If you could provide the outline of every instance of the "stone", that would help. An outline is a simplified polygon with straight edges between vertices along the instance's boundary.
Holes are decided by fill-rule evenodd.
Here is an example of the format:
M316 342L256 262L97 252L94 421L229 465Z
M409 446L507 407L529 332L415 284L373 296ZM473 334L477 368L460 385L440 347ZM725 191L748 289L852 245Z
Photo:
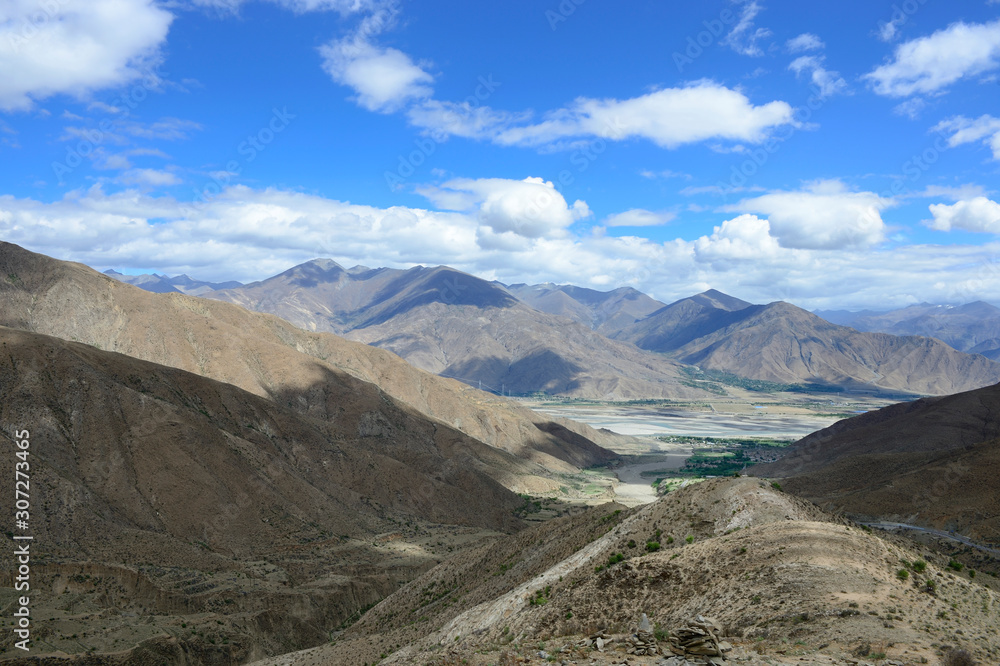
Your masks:
M638 628L640 632L652 632L653 629L646 613L643 613Z

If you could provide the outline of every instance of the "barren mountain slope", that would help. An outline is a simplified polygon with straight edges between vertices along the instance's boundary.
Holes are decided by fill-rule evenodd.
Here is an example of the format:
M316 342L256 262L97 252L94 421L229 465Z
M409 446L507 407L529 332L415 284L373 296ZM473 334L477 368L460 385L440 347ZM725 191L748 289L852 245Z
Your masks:
M59 627L54 621L83 622L92 639L121 620L110 609L144 616L162 638L164 626L180 625L184 616L211 613L221 620L212 629L232 644L215 648L196 636L173 642L178 649L187 643L243 660L263 651L272 653L324 641L327 629L416 574L428 559L393 565L394 553L372 547L378 534L429 521L496 530L520 529L513 512L523 501L482 471L515 473L527 463L427 418L354 377L336 379L351 389L351 400L329 404L331 412L310 417L232 386L183 371L47 336L0 327L0 417L9 454L0 458L0 474L14 479L14 433L27 430L30 510L32 604L37 616L34 651L45 652L45 638ZM122 643L109 652L130 648L144 637L120 625ZM1 594L7 604L13 583L11 567L0 571ZM12 633L5 632L0 651L11 648ZM80 597L58 598L63 589ZM105 648L113 646L112 636L103 636Z
M1000 464L1000 385L962 393L898 404L842 421L812 434L794 444L788 455L778 462L751 468L754 474L787 478L782 483L791 491L828 506L858 515L958 531L974 538L1000 543L1000 487L997 482Z
M556 285L549 283L536 285L518 284L507 286L507 290L522 302L539 311L572 319L610 338L620 330L642 319L664 306L664 304L630 287L624 287L605 292L569 285Z
M855 319L850 325L859 330L889 333L897 335L918 335L936 338L961 351L982 354L994 360L1000 359L1000 309L984 302L980 301L954 307L925 304L916 305L882 314L863 316Z
M422 369L494 390L521 393L543 392L589 398L620 399L655 397L691 398L704 396L702 391L685 386L678 380L679 364L608 339L581 324L536 310L518 301L505 287L444 267L405 270L355 268L346 270L330 260L313 260L264 281L239 288L209 293L208 297L230 301L255 310L274 313L307 330L330 331L392 351Z
M716 290L710 290L675 302L652 313L647 317L623 329L611 337L631 342L644 349L662 352L672 351L696 339L714 332L740 319L739 311L752 307L750 303L734 298Z
M384 323L355 330L348 334L352 338L393 351L417 366L429 371L515 393L543 392L574 397L614 400L651 398L694 399L706 396L703 391L681 384L679 363L606 338L582 325L564 318L539 312L520 304L502 308L431 303L399 314Z
M763 306L754 306L732 313L740 319L672 350L670 355L683 362L709 369L723 370L747 377L785 383L811 382L847 386L863 386L925 394L945 394L982 387L1000 381L1000 364L978 355L961 353L937 340L913 336L902 337L879 333L864 333L829 323L810 313L787 303L779 302Z
M809 504L752 479L716 479L671 493L652 504L630 510L606 504L580 516L552 521L445 562L380 603L334 643L265 662L274 666L333 665L377 661L388 664L510 664L551 655L556 659L595 664L659 664L662 656L625 655L626 642L644 612L658 629L678 629L699 614L716 618L739 664L856 664L861 645L909 664L932 658L942 644L967 648L982 660L1000 657L1000 597L963 576L944 573L942 563L933 558L922 574L908 569L906 581L897 574L907 563L931 557L899 542L882 539L829 516ZM610 639L600 652L581 643L600 629ZM927 578L936 581L935 595L924 591ZM651 553L644 544L656 540L661 547ZM668 647L661 633L658 649Z
M186 370L232 384L308 414L336 413L336 404L350 399L352 386L332 379L345 373L375 384L392 396L484 442L554 470L568 470L610 459L614 455L593 443L603 435L583 424L558 423L512 403L418 370L391 353L329 335L305 332L274 316L249 312L231 304L174 294L153 294L109 278L81 265L55 260L3 242L0 248L0 325L48 334ZM521 488L517 479L508 479L510 487Z

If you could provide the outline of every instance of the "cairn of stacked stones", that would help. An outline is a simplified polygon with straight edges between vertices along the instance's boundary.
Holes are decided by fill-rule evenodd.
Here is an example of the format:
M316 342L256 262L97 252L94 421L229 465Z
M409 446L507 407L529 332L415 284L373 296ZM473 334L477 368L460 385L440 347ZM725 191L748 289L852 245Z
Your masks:
M720 640L719 636L722 632L721 626L713 619L698 615L684 627L671 631L669 638L670 649L673 654L685 658L688 662L716 666L722 666L726 658L724 653L732 649L730 644Z
M638 630L627 639L627 650L628 654L639 655L656 655L660 653L647 615L643 612Z

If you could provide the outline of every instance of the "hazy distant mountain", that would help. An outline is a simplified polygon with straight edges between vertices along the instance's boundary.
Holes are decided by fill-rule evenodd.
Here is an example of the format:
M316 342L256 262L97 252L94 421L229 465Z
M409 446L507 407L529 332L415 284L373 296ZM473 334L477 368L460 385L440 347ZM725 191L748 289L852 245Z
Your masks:
M843 326L855 327L854 322L861 318L866 317L884 315L887 311L864 310L860 311L840 310L816 310L812 313L831 323Z
M507 290L521 301L538 310L572 319L604 335L609 336L638 321L664 306L664 304L630 287L624 287L605 292L575 286L548 283L539 285L516 284L507 286Z
M0 282L0 325L82 342L223 381L306 414L336 419L353 403L359 380L377 385L386 394L485 443L518 456L528 466L494 471L506 486L519 490L559 487L552 471L568 471L615 457L595 443L607 436L585 425L554 421L509 401L469 389L465 385L423 372L385 351L334 336L305 332L276 317L254 313L230 304L177 294L153 294L114 280L79 264L59 261L0 242L0 274L8 276Z
M817 383L850 387L866 386L928 394L941 394L977 388L1000 381L1000 364L980 356L961 353L938 341L928 338L863 332L830 323L798 307L782 302L765 305L751 305L715 291L710 291L669 305L621 332L617 337L633 342L643 348L667 354L681 362L752 378L785 383Z
M995 360L1000 359L1000 309L981 300L956 307L943 305L921 304L889 312L858 317L849 325L862 331L875 331L900 335L919 335L937 338L962 351L981 354Z
M118 280L141 288L154 293L165 293L178 292L196 296L213 290L239 287L243 284L234 280L220 283L215 283L196 280L184 275L172 277L157 274L125 275L110 268L104 273Z
M328 331L393 351L411 363L426 370L494 390L525 394L539 392L605 399L660 397L704 397L704 392L681 384L679 363L647 353L629 344L611 341L583 324L528 307L503 286L446 267L399 269L344 268L330 260L315 260L295 267L272 278L235 289L210 292L206 297L232 302L254 310L273 313L307 330Z
M996 481L1000 466L1000 386L995 385L968 392L899 404L840 421L795 443L787 456L778 462L753 468L751 473L788 478L783 487L824 505L856 514L950 530L1000 544L1000 498Z

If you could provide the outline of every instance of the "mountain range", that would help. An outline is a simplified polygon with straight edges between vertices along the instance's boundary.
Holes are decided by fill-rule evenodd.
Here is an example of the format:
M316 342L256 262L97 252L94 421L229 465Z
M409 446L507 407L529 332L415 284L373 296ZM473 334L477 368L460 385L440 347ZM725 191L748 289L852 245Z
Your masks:
M929 548L860 530L843 515L928 525L997 544L1000 386L903 403L843 421L799 441L781 461L751 471L781 479L781 486L756 478L712 479L675 490L642 507L608 506L570 510L545 500L551 520L530 527L523 518L544 503L515 493L572 494L563 484L583 467L617 461L602 444L625 443L612 433L542 416L515 403L412 366L394 353L224 302L177 293L151 293L78 264L58 261L3 242L0 258L0 422L31 430L33 658L81 663L274 664L442 663L507 664L560 656L597 664L620 663L628 646L660 644L695 625L711 628L712 648L740 663L847 665L876 648L900 663L944 659L954 645L985 661L1000 658L1000 596ZM310 264L267 289L258 284L208 294L257 297L355 332L426 335L441 354L493 338L502 353L574 354L581 364L615 363L622 372L653 358L647 377L669 377L689 395L706 395L692 373L746 366L775 382L809 373L810 379L878 367L883 380L940 389L927 376L983 381L992 361L956 351L936 340L867 333L831 324L784 302L755 306L713 290L663 306L625 289L605 294L567 288L507 288L443 268L395 271ZM573 317L538 310L519 300L526 292ZM0 592L12 600L13 568L0 569ZM13 479L16 457L0 457L0 475ZM10 632L0 643L2 658L16 656ZM792 339L800 356L780 355ZM641 613L649 614L648 635L639 630Z
M979 301L957 306L934 305L925 303L883 313L859 313L850 319L847 325L862 331L874 331L900 335L918 335L936 338L961 351L983 355L994 360L1000 359L1000 309L983 301Z
M141 288L154 293L166 293L177 292L197 296L215 290L239 287L242 283L235 281L216 283L196 280L186 275L171 277L156 274L126 275L112 269L109 269L103 273L118 280Z
M304 263L269 279L230 289L207 292L206 297L277 315L306 330L327 331L392 351L417 367L499 393L541 393L610 400L659 398L694 399L709 397L705 384L696 380L704 369L784 387L810 385L820 388L890 393L941 394L972 389L1000 381L1000 364L979 355L962 353L933 338L860 331L831 323L784 301L758 306L713 290L666 305L627 287L609 292L555 285L501 285L444 267L402 269L343 268L328 258Z
M502 286L445 267L398 269L343 268L328 259L302 264L271 278L238 288L207 293L208 298L224 300L250 309L275 314L306 330L326 331L389 350L419 368L501 393L527 394L536 392L616 400L655 397L698 398L705 393L684 385L680 364L664 357L649 355L629 344L610 340L582 324L528 307Z

